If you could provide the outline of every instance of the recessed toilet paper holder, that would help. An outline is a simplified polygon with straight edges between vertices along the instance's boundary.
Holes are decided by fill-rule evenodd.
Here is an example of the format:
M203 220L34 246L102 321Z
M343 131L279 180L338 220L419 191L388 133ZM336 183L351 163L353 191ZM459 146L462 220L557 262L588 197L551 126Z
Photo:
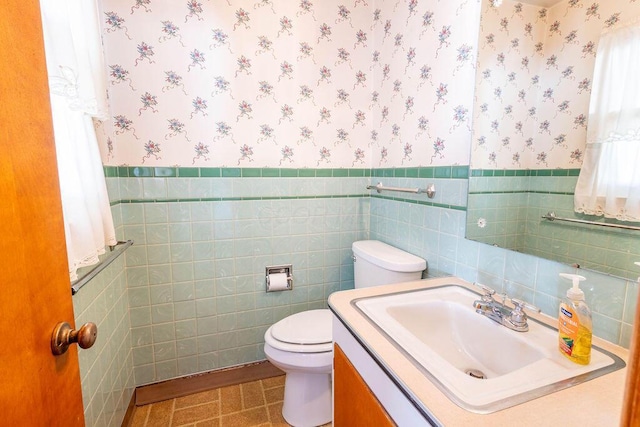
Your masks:
M287 265L271 266L266 266L265 272L266 292L271 292L287 290L293 290L292 263ZM286 274L286 289L281 287L274 284L273 287L271 281L272 275L280 275L282 274Z

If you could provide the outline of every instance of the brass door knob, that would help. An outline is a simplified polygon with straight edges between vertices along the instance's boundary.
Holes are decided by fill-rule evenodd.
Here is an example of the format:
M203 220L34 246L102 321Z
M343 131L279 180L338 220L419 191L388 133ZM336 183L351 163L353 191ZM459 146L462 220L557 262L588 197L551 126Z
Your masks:
M74 343L78 343L79 346L84 349L90 348L95 343L97 336L97 326L91 322L86 323L78 330L73 330L67 322L61 322L56 325L52 334L51 343L51 350L54 355L60 355L66 352L70 344Z

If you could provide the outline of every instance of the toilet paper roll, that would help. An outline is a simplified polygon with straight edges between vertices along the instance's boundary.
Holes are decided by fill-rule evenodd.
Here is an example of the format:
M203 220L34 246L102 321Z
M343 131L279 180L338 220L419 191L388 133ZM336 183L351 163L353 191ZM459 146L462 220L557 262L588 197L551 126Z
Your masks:
M269 291L281 291L289 289L287 278L287 273L273 273L269 275Z

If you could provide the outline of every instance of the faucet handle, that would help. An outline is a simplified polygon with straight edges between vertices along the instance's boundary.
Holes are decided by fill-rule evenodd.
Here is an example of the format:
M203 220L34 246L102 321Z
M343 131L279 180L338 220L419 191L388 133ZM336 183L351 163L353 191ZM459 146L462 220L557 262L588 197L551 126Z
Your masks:
M519 299L514 298L510 298L510 300L514 305L515 306L514 311L520 312L525 309L538 313L542 312L541 311L541 309L529 303Z
M477 282L473 282L474 285L480 288L483 292L483 293L482 297L483 301L488 302L493 300L493 295L497 292L493 289L488 287L487 286Z
M523 332L527 331L529 329L527 321L528 318L526 313L524 311L525 308L531 311L538 313L541 311L539 308L520 299L510 298L511 301L515 306L511 313L509 317L509 323L513 326L516 331Z

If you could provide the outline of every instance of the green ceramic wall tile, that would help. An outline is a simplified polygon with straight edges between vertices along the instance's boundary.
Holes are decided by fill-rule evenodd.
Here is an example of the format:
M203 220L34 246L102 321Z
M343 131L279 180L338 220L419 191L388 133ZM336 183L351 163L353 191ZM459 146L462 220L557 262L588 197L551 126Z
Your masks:
M418 176L420 178L433 178L434 176L434 169L432 168L428 168L420 167L422 168L417 168Z
M435 168L434 173L434 178L451 178L451 167L449 166L440 166Z
M241 168L223 168L221 169L222 175L220 176L229 178L236 177L240 177L241 175Z
M154 169L154 176L159 177L174 177L178 176L178 169L176 168L164 167L157 167L155 168Z
M241 176L244 177L259 177L263 176L262 173L262 169L256 168L244 168L242 169L241 170Z
M129 167L128 170L128 176L131 177L153 177L154 175L154 169L149 167Z
M407 168L406 171L406 177L411 178L418 178L419 176L419 169L417 168Z
M220 177L221 175L221 169L219 168L200 168L200 177Z
M191 178L200 176L200 172L198 168L193 168L181 167L183 168L178 168L177 172L178 172L177 176L182 177L191 177Z
M462 179L470 177L469 176L469 167L467 166L453 166L452 169L452 178Z

